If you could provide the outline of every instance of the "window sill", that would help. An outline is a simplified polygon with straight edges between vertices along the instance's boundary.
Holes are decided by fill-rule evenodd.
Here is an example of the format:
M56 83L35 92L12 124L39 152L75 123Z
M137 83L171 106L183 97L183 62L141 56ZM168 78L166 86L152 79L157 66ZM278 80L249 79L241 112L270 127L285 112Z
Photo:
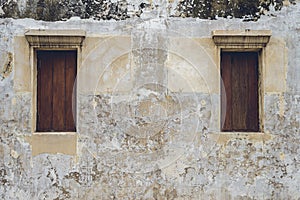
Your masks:
M27 137L26 140L31 144L32 150L32 155L34 156L45 153L52 154L59 154L76 155L77 139L77 133L75 132L34 132L32 135Z
M269 140L273 138L273 137L270 133L260 132L210 132L210 137L215 140L218 144L225 144L229 141L235 139L243 139L248 140L251 142L264 142Z

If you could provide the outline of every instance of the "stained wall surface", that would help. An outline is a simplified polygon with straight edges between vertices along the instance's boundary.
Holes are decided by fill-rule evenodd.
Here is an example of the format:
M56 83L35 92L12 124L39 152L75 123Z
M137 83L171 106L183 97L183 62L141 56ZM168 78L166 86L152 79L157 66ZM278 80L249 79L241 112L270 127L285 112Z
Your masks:
M262 16L257 22L244 22L240 19L228 19L208 20L189 18L176 18L150 13L120 21L110 21L73 18L65 21L49 22L27 19L18 19L6 18L0 19L0 100L0 198L5 199L300 199L300 138L299 131L300 87L298 83L300 78L300 50L300 4L284 6L275 16ZM34 55L25 36L26 31L31 29L52 30L82 30L87 33L79 51L77 78L77 132L66 136L62 133L46 135L34 133L35 93L35 68ZM272 35L262 54L262 69L261 80L263 129L261 133L220 133L220 87L219 50L212 38L212 30L247 30L272 30Z

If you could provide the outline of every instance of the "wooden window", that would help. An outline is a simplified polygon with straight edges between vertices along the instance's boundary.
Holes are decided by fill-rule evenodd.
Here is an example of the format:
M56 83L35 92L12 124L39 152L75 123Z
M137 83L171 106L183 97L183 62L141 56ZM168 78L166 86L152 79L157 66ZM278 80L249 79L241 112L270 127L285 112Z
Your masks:
M222 127L222 131L259 132L259 111L258 78L258 52L221 52L221 74L223 86L221 92L221 113L222 119L221 123Z
M76 113L76 89L75 84L77 65L77 51L37 51L37 122L36 131L41 132L71 132L76 131L75 119Z

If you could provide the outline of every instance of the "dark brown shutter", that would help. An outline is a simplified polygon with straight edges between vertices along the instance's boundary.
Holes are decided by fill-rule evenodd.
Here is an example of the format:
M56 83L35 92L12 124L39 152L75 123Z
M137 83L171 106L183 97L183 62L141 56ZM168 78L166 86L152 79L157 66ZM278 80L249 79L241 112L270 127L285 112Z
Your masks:
M223 88L221 91L221 106L222 126L222 131L252 131L256 132L259 131L258 98L258 52L222 52L221 57L221 73Z
M52 100L52 93L53 87L52 89L53 83L52 85L53 74L51 57L48 55L44 53L38 53L37 56L38 61L37 78L37 131L51 131L52 127L52 122L53 114L52 109L53 105Z
M73 107L75 112L76 98L76 94L74 89L76 74L76 51L37 51L37 60L38 64L37 77L37 131L76 131L74 117L76 113L71 111ZM71 106L73 102L74 106Z
M66 59L65 76L66 89L65 93L66 95L65 99L68 106L65 107L65 117L66 115L65 122L65 130L68 131L75 131L75 123L74 119L76 119L76 84L74 84L76 80L76 65L77 61L76 56L76 52L71 52L66 55Z

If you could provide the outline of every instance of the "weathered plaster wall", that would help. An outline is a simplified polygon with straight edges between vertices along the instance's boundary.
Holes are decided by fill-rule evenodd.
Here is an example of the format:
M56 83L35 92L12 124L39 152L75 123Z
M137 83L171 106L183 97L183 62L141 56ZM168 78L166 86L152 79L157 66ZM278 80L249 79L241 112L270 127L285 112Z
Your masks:
M213 21L196 19L142 17L118 21L100 21L71 19L65 22L47 22L28 19L0 19L0 62L1 66L0 93L0 197L4 199L300 199L300 141L299 128L300 88L299 84L300 8L297 4L276 12L277 17L264 16L257 22L243 22L239 19L221 19ZM75 156L63 154L45 154L33 155L31 143L28 139L32 137L32 98L31 69L28 44L24 36L25 29L82 29L88 33L82 48L82 63L79 70L78 107L78 137L77 152ZM219 134L219 83L217 59L217 49L211 38L211 31L222 29L254 30L265 29L272 29L272 38L266 49L264 80L264 134Z

